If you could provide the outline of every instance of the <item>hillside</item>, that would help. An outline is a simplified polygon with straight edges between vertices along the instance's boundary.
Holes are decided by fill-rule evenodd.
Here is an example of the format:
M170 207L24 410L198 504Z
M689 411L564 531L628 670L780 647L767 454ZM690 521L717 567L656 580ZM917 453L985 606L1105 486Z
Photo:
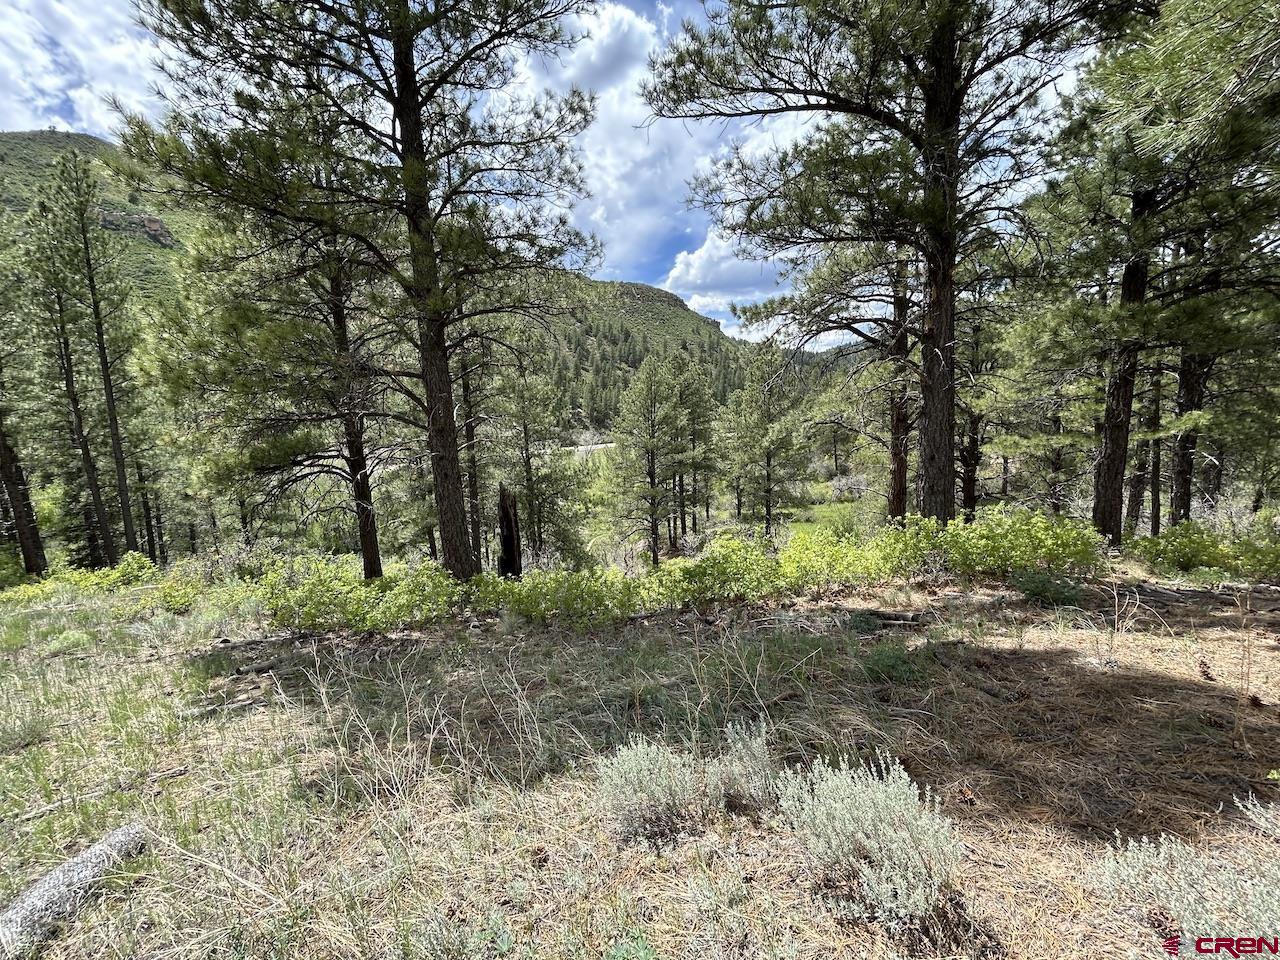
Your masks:
M556 375L568 395L570 408L583 427L604 427L609 423L631 375L649 353L684 349L711 369L716 393L722 398L737 384L738 361L750 347L726 335L715 321L693 312L677 295L636 282L591 281L581 306L563 332L564 347ZM141 297L164 297L182 241L195 228L196 216L182 211L156 209L149 198L135 192L103 162L115 155L115 146L91 135L54 131L0 132L0 213L19 216L31 207L44 175L62 152L74 149L95 157L103 185L103 224L126 239L126 274Z

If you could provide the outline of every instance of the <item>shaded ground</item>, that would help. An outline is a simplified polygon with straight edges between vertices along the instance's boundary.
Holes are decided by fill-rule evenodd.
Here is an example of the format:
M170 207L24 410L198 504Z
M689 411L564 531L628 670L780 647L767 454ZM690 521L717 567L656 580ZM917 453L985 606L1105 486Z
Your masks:
M1093 588L1080 608L1041 610L1004 591L903 588L837 601L690 613L591 632L526 628L492 619L389 638L265 636L243 621L142 624L79 641L35 618L6 654L6 702L39 701L45 719L0 739L0 833L6 900L18 884L126 815L141 811L171 845L142 868L141 895L120 893L72 930L54 955L425 956L433 923L486 942L478 956L515 956L527 945L547 956L1111 956L1158 939L1140 905L1113 904L1094 890L1089 872L1112 836L1167 832L1226 849L1248 842L1233 815L1235 796L1275 799L1280 758L1280 592L1235 596L1116 586ZM816 888L796 842L779 823L727 818L661 849L618 845L592 798L592 763L636 732L711 752L730 720L767 718L780 760L887 748L939 795L969 848L959 885L971 932L940 948L851 921Z

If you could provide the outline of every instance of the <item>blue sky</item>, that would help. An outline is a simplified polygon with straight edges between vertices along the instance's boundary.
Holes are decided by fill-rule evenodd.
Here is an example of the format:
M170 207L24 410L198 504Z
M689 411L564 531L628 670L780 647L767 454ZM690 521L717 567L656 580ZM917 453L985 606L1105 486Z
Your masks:
M654 121L637 93L650 53L661 46L685 16L700 17L697 0L603 0L595 14L578 25L589 36L558 65L528 64L530 79L548 87L575 85L595 90L599 98L598 120L580 142L592 196L577 208L578 221L605 241L605 260L597 276L657 284L682 296L696 309L717 319L733 333L728 304L755 300L776 290L776 271L771 265L740 260L729 242L709 230L706 216L685 207L686 181L736 138L760 146L795 136L797 122L785 116L754 127ZM110 136L117 123L104 98L117 95L128 107L145 111L156 108L149 91L156 78L149 64L155 53L150 39L132 23L131 0L0 0L0 130L18 130L54 127Z

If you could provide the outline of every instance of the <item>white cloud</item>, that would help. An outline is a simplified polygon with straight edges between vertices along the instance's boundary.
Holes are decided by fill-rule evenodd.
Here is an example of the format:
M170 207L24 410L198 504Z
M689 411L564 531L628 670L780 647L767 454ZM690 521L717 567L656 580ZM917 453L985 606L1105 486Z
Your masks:
M150 62L156 51L153 41L134 24L130 0L5 0L6 11L0 22L0 118L0 129L27 129L51 126L108 136L118 122L105 101L109 93L117 96L131 109L147 110L156 104L150 93L155 76Z
M685 207L688 179L711 164L736 136L750 152L794 138L806 121L784 115L756 125L691 123L653 119L640 94L650 56L661 48L684 16L698 16L698 6L688 0L632 4L605 0L574 26L587 37L558 61L524 63L519 86L528 92L549 88L562 91L572 85L595 90L598 97L597 121L579 140L591 195L576 211L579 224L601 236L606 248L602 277L656 282L685 297L700 310L726 322L729 303L749 301L773 292L776 272L771 266L739 261L724 238L709 233L706 215ZM154 114L159 105L152 95L156 41L133 24L131 0L0 0L6 9L0 21L0 129L28 129L52 126L109 136L119 122L105 102L113 94L131 109Z

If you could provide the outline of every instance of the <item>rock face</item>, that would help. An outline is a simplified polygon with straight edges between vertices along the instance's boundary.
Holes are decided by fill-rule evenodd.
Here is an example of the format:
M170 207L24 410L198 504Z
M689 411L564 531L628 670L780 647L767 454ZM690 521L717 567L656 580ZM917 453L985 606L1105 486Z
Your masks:
M159 246L169 249L177 248L178 243L163 220L156 216L138 213L131 213L113 210L103 210L100 215L100 222L105 229L147 240Z

